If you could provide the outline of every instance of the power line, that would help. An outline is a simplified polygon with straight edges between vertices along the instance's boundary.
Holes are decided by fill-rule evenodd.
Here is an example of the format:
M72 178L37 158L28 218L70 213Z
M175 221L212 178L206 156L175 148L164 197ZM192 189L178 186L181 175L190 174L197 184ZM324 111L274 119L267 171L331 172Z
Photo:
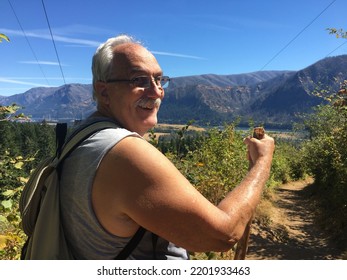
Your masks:
M66 85L65 77L63 72L59 57L56 46L53 35L49 21L45 6L44 1L45 0L42 0L42 3L43 7L47 22L50 32L52 40L52 41L55 51L59 65L63 80L65 85Z
M330 55L341 47L347 43L347 41L345 41L345 42L341 44L332 51L326 55L326 57L330 56Z
M261 71L268 65L280 54L292 43L306 30L309 26L313 24L313 22L317 20L335 1L336 3L336 0L334 0L315 17L311 22L307 25L292 39L279 51L258 71Z
M10 0L8 0L8 2L12 10L19 25L23 33L27 43L38 65L41 71L41 72L45 79L48 85L49 85L49 82L45 74L37 57L33 49L25 32L23 28L15 11L14 8L11 3Z

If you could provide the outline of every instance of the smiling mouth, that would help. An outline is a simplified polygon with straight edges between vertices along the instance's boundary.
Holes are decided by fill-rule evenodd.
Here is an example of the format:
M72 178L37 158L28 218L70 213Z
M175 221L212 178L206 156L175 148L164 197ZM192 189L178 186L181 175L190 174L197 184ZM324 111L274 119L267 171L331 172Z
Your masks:
M150 110L156 108L160 109L159 108L161 104L161 99L159 98L155 99L143 98L145 99L140 99L137 104L137 106L143 109Z

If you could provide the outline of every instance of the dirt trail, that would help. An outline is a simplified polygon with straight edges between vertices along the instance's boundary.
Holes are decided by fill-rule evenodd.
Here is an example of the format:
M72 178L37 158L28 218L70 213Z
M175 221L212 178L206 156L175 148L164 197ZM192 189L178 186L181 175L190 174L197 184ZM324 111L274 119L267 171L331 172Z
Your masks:
M315 226L314 219L314 213L310 202L308 192L304 189L313 182L310 180L295 182L286 184L280 187L273 203L265 202L259 205L259 211L266 213L271 223L266 227L260 225L261 223L253 223L251 233L248 253L245 259L252 260L263 260L267 259L272 260L318 260L341 259L341 253L337 251L326 236Z

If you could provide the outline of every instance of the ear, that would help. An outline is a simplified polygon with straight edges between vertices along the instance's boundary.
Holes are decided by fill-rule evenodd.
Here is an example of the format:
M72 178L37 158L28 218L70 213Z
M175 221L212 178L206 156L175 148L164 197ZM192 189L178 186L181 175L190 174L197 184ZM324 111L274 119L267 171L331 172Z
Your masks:
M100 103L105 104L109 104L109 98L108 94L107 85L105 82L97 81L95 84L95 88L96 96L99 104Z

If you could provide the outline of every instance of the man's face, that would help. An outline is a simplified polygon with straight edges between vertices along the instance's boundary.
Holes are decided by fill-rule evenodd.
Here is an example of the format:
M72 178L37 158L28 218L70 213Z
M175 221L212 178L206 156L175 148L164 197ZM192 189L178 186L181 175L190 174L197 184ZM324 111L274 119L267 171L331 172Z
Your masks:
M109 97L109 106L112 116L125 128L131 131L134 131L142 135L157 124L157 115L160 103L164 96L164 90L156 85L154 78L162 75L162 71L153 55L141 46L134 44L127 44L116 47L114 57L112 74L110 80L114 79L123 80L131 80L135 78L145 76L150 77L151 82L149 88L138 87L128 82L118 82L106 84Z

